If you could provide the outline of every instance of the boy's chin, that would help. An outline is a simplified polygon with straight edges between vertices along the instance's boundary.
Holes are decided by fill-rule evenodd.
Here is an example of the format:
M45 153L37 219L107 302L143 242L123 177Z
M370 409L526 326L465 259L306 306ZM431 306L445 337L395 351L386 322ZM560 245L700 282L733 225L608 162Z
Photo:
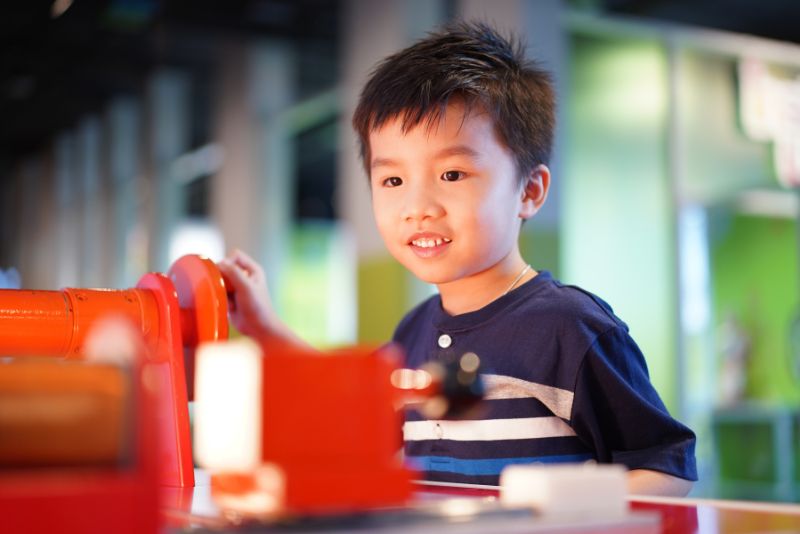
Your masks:
M406 268L420 281L428 284L437 285L445 283L451 279L440 274L433 273L429 270L417 269L412 269L407 266Z
M416 261L410 261L406 258L401 258L395 257L402 266L420 281L428 284L437 285L443 284L454 281L454 273L449 269L445 269L443 265L438 266L430 265L421 265Z

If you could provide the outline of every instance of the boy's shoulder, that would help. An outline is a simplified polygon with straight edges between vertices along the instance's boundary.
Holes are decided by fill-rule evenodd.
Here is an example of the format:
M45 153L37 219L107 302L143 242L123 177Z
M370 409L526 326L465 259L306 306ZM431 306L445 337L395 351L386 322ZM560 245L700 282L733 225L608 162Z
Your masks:
M616 315L610 304L596 294L576 285L566 284L555 278L544 270L537 278L544 276L540 282L540 291L524 302L528 311L550 317L555 320L576 321L593 324L597 329L605 329L613 327L621 327L627 331L627 325Z

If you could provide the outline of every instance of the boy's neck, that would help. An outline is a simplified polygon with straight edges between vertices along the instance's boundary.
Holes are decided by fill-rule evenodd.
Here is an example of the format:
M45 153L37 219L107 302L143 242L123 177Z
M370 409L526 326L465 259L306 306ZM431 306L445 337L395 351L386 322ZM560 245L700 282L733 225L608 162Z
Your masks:
M440 294L443 309L450 315L458 315L478 310L482 308L501 297L511 290L517 288L538 274L534 269L528 268L527 264L520 256L508 261L504 261L486 270L476 274L437 286Z

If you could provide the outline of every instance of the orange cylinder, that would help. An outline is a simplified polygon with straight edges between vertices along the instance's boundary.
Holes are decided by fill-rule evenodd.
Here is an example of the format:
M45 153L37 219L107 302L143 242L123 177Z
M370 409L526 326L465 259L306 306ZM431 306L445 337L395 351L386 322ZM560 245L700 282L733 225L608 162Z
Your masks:
M67 296L59 291L11 290L0 290L0 356L35 355L47 356L64 355L72 336L72 314Z
M85 337L92 324L100 317L110 315L123 316L139 327L148 346L155 347L159 336L159 313L158 304L151 290L142 289L114 290L68 288L60 291L0 290L0 356L51 356L73 358L79 357Z

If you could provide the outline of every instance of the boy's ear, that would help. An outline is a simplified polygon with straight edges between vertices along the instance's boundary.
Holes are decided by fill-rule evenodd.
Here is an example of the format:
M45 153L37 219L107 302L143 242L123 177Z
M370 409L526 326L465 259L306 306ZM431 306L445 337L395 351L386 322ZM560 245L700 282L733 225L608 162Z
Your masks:
M550 184L550 173L549 169L545 164L538 165L526 176L523 188L521 192L521 201L519 216L522 219L529 219L537 213L546 200Z

